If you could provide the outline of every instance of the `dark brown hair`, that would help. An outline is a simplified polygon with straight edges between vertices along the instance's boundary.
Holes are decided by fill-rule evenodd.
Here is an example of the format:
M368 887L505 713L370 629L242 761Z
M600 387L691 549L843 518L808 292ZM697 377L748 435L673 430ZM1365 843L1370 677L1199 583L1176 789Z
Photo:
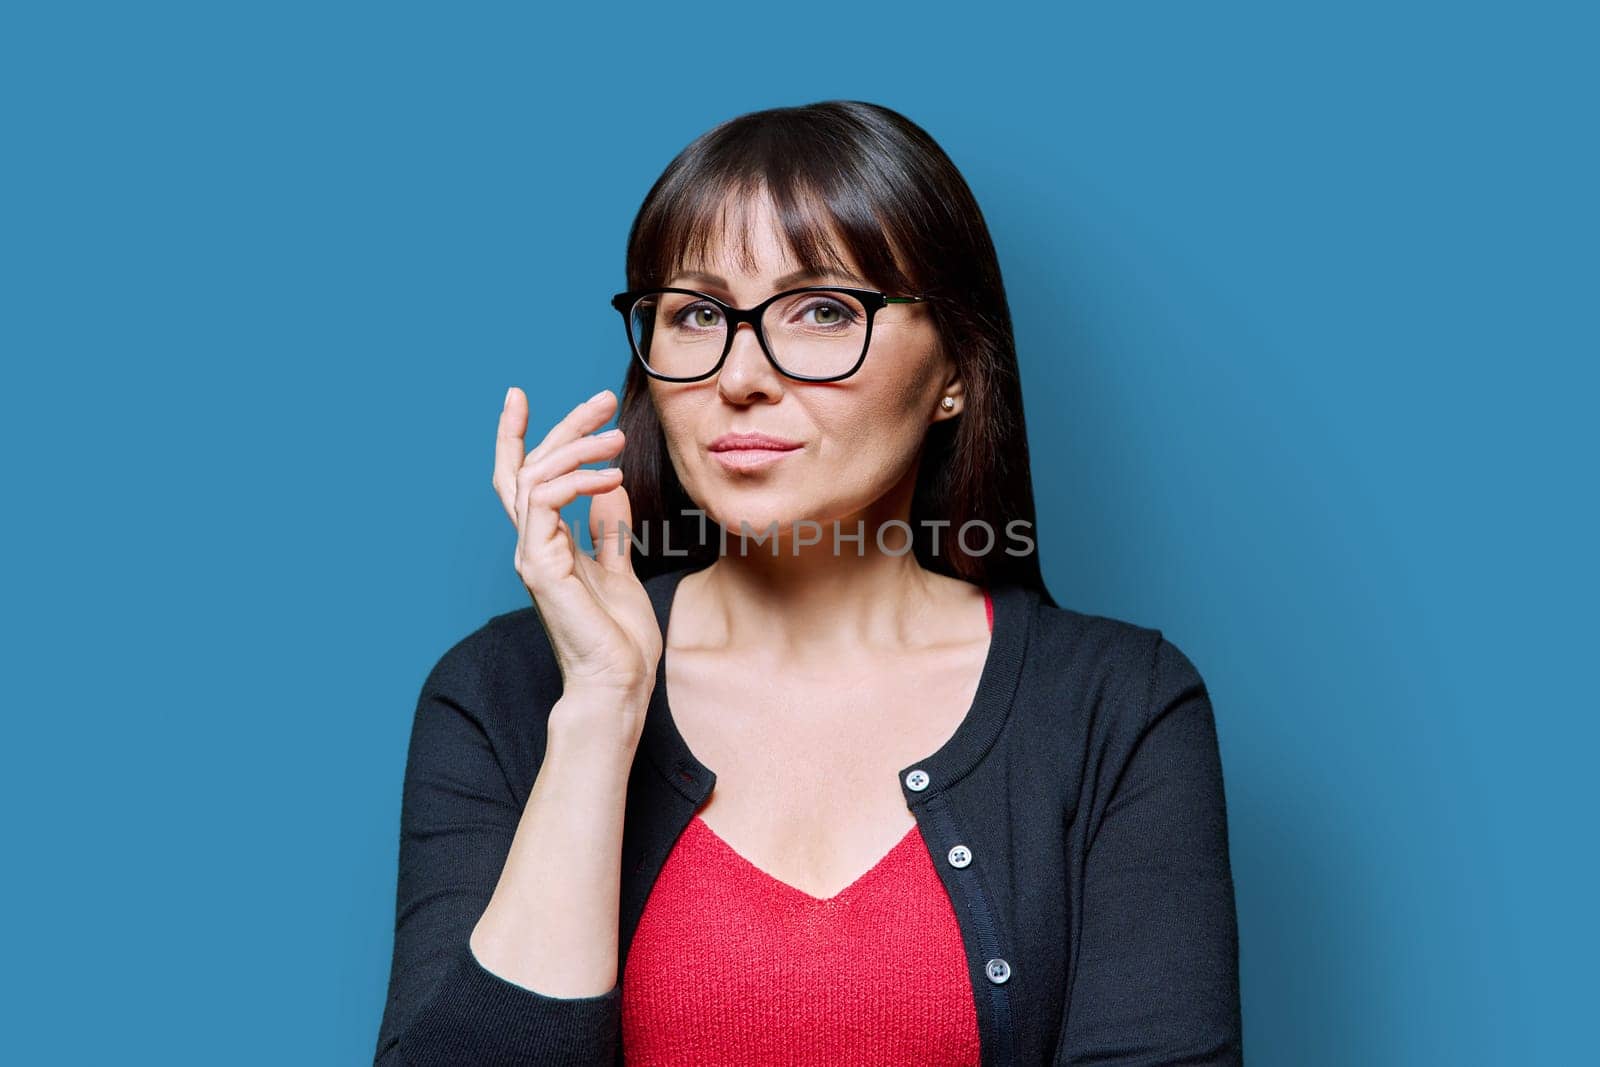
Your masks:
M626 260L628 290L665 285L681 267L705 255L712 236L723 232L729 205L769 194L787 246L799 266L815 272L842 265L835 240L843 244L866 278L887 293L932 296L927 306L944 351L951 356L965 386L965 408L960 416L932 423L927 434L910 515L916 557L930 570L984 585L1012 582L1037 589L1053 604L1040 572L1029 460L1012 324L994 246L977 202L955 165L926 131L894 110L865 102L836 100L752 112L723 122L698 137L674 158L647 194L629 232ZM650 543L633 547L634 567L641 578L715 560L719 545L713 523L703 535L698 515L673 469L642 367L630 358L618 422L627 442L614 464L622 467L633 513L633 529ZM986 521L995 539L990 552L968 555L956 535L963 522ZM1020 556L1006 526L1017 519L1034 546ZM949 521L937 530L938 554L926 520ZM674 554L663 555L663 530Z

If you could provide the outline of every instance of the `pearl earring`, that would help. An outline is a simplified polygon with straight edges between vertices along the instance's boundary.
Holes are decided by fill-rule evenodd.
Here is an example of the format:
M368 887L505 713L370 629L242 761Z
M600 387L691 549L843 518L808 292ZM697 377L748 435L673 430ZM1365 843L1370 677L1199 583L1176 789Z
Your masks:
M941 403L942 407L947 411L953 410L956 402L954 397L948 395L942 398Z

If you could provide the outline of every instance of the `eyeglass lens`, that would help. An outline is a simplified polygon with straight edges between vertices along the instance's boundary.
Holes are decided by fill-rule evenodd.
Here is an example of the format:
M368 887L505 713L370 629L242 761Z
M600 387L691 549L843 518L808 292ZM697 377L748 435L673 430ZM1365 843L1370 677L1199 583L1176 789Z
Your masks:
M868 315L861 301L846 292L808 291L783 297L767 307L760 322L773 357L785 372L812 377L828 377L845 373L857 363L866 346ZM727 347L727 319L715 304L689 293L652 293L637 299L628 320L634 345L652 371L672 377L688 378L708 374Z

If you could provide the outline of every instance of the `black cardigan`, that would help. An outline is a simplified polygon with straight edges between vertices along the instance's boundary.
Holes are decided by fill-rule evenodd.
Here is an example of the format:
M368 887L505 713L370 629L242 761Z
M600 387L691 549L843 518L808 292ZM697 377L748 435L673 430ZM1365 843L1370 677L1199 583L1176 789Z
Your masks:
M1193 663L1158 630L1049 605L1030 587L993 587L994 621L988 656L968 715L943 747L899 771L898 780L959 919L975 1000L984 1066L1060 1064L1234 1064L1242 1062L1236 918L1219 750L1208 691ZM716 778L689 750L667 711L664 655L627 787L622 859L619 982L607 994L580 998L550 997L508 982L481 966L469 949L469 934L488 904L540 765L546 716L561 692L561 676L533 606L494 617L443 654L423 685L413 724L403 788L394 955L374 1063L383 1066L620 1065L621 973L648 894L679 834L712 790ZM673 595L686 567L645 581L664 636ZM947 857L953 846L964 845L970 862L958 868Z

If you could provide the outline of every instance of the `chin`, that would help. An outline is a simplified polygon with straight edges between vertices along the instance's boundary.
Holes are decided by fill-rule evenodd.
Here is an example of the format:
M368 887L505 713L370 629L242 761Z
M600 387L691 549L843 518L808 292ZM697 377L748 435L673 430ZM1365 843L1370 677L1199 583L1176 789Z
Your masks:
M817 514L812 502L793 498L792 494L755 490L743 491L724 488L706 500L703 507L709 519L726 529L731 540L737 537L742 520L755 536L776 523L781 538L797 520Z
M741 521L747 525L753 536L759 534L775 524L781 536L785 534L800 513L782 509L754 508L735 505L710 511L712 519L727 530L730 538L738 536Z

